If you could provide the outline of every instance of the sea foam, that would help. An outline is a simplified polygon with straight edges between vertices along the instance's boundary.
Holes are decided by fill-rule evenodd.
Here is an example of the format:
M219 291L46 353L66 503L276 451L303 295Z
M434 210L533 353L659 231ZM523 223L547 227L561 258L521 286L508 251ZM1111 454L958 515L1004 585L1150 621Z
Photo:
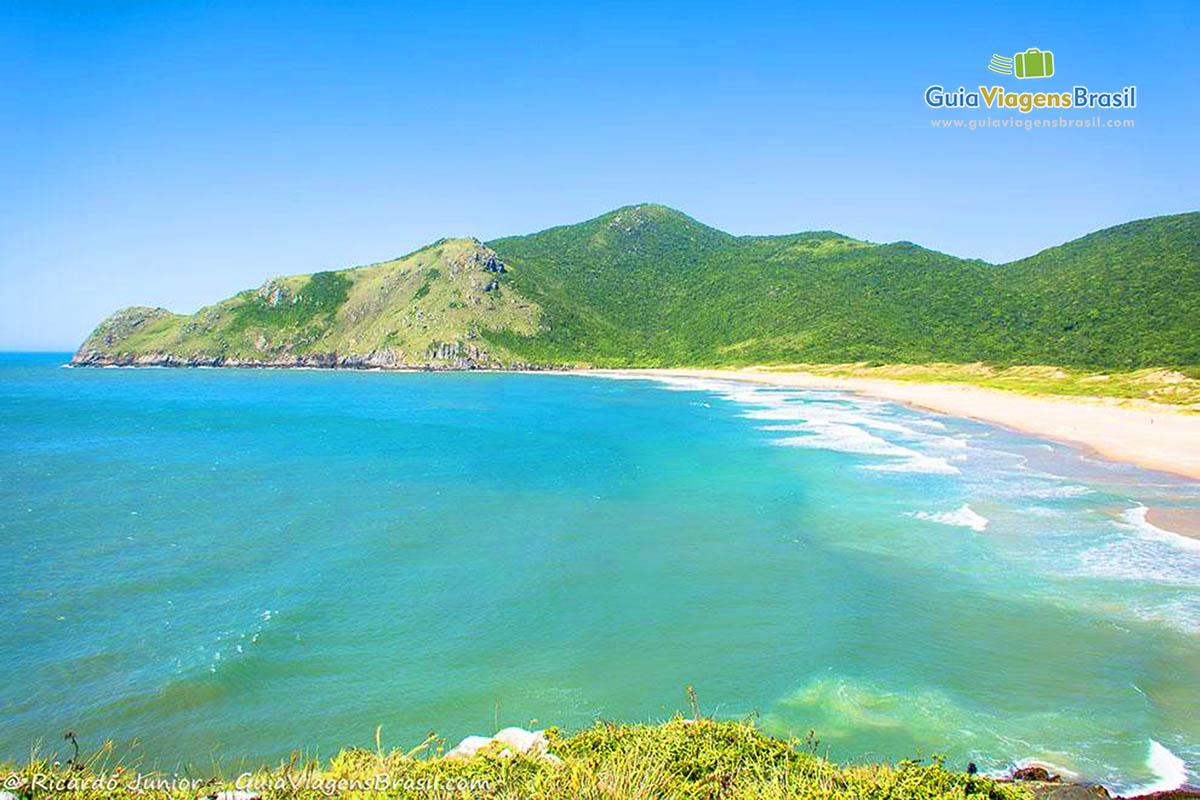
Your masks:
M1089 487L1081 485L1069 484L1071 485L1059 485L1034 489L1028 491L1028 496L1033 497L1047 499L1063 499L1081 496L1093 493L1093 489Z
M959 474L960 470L948 462L945 458L929 456L914 453L902 461L883 464L867 465L862 468L874 471L885 472L917 473L950 475Z
M984 531L989 524L989 520L975 512L968 504L963 504L959 509L949 512L914 512L911 516L920 519L938 523L969 528L978 532Z
M880 464L865 465L864 468L885 472L904 472L934 474L958 474L959 470L945 458L925 454L905 445L917 445L939 449L961 450L967 446L965 439L929 432L947 429L941 421L919 418L902 423L888 418L888 411L895 406L887 402L858 397L831 390L802 390L750 385L740 382L715 379L672 376L649 376L665 388L676 391L707 391L716 393L729 402L748 407L740 416L772 423L787 423L760 426L762 430L807 434L774 440L776 445L831 450L853 454L888 457L895 460ZM878 433L893 434L907 444L902 445L883 439ZM914 426L927 428L918 431Z
M913 448L961 452L968 446L965 439L923 431L888 418L885 413L886 405L852 400L831 401L825 398L815 401L807 395L743 390L735 395L726 395L726 399L753 407L741 413L743 417L774 423L760 426L759 430L805 434L774 440L776 445L829 450L853 454L885 457L892 460L883 463L860 465L864 469L885 472L938 474L951 475L961 471L945 457L930 455ZM883 433L899 439L904 445L884 438Z
M1155 526L1146 519L1149 508L1143 504L1133 508L1127 509L1122 515L1122 520L1136 531L1142 537L1166 543L1182 549L1200 552L1200 539L1182 535Z
M1114 520L1110 523L1116 536L1107 542L1081 552L1078 556L1081 573L1100 578L1170 586L1190 590L1200 585L1200 542L1156 527L1145 520L1147 507L1140 505L1122 512L1120 521ZM1194 630L1200 610L1200 602L1193 590L1173 599L1173 605L1153 608L1139 614L1145 618L1173 617L1175 613L1164 613L1172 608L1183 611L1179 621Z
M1157 741L1150 740L1148 757L1146 762L1148 767L1158 778L1154 783L1139 788L1136 794L1151 794L1157 792L1171 791L1179 788L1187 782L1188 772L1185 762Z
M818 427L806 435L788 437L772 440L775 445L824 449L856 454L905 457L915 455L913 451L893 444L862 429L851 425L830 424Z

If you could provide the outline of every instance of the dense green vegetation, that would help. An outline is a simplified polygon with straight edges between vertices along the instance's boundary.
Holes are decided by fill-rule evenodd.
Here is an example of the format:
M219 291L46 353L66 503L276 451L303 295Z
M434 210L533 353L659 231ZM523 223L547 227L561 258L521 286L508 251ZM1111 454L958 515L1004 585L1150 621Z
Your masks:
M479 332L496 329L523 335L533 335L538 308L514 291L501 289L487 263L495 255L474 239L444 240L394 260L346 270L277 278L189 315L171 314L161 309L125 308L102 322L75 355L75 363L98 364L244 365L390 367L434 365L447 368L509 365L515 360L501 348L483 349Z
M281 278L185 317L154 309L125 309L104 322L80 349L76 363L168 363L465 367L518 365L689 366L868 363L1041 364L1105 371L1200 368L1200 213L1191 213L1126 223L1003 266L961 259L903 242L878 245L824 231L774 236L732 236L657 204L626 207L586 222L481 244L473 240L442 240L402 258L360 268Z
M1200 364L1200 213L1161 217L1118 226L1013 263L1000 266L952 257L905 242L877 246L828 232L762 237L737 237L712 229L664 206L627 207L587 222L488 243L513 267L505 280L543 307L542 332L525 339L500 330L487 337L534 361L582 360L606 366L736 365L791 362L987 362L997 364L1053 364L1094 368L1180 367Z
M796 364L762 367L761 372L801 371L829 377L865 378L941 384L963 383L1025 394L1065 396L1098 396L1122 400L1168 404L1200 413L1200 367L1183 370L1149 369L1100 373L1078 369L1049 366L1025 366L995 367L979 363L965 364L897 364L877 365L857 363L853 364Z
M253 327L280 329L303 329L327 327L333 321L333 317L348 297L351 281L339 272L316 272L292 296L287 296L285 287L273 287L269 283L265 291L243 293L247 301L233 308L230 330L243 330Z
M1045 353L1044 362L1123 368L1200 365L1200 214L1192 213L1136 221L1101 231L997 269L1003 280L996 292L1007 294L1006 315L997 319L1002 328L1022 337L1025 353Z
M70 794L82 800L216 796L222 788L259 789L268 798L393 796L407 798L589 798L619 800L655 800L665 798L781 800L785 798L907 800L1017 800L1032 796L1026 788L948 770L935 759L931 764L910 763L838 766L818 756L816 744L774 739L761 733L749 722L677 719L657 725L619 725L603 723L564 738L549 730L550 750L558 762L491 749L465 761L438 758L439 742L435 736L410 751L346 750L326 763L294 760L278 768L258 771L251 777L207 780L201 787L173 793L153 788L167 776L142 774L142 785L152 788L143 794L127 790L141 773L115 765L108 750L80 762L80 770L36 759L18 771L31 786L36 774L49 774L61 780L114 779L110 784ZM52 793L33 791L23 796L48 797ZM386 788L374 790L381 776L386 776Z

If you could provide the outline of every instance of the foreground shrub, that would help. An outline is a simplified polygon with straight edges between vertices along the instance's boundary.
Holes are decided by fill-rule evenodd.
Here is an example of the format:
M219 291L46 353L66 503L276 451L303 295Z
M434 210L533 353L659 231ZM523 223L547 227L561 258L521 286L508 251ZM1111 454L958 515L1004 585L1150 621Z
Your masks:
M37 759L8 775L5 786L19 797L117 798L217 797L221 800L247 800L252 794L270 798L370 797L433 798L556 798L637 799L666 798L756 800L783 798L894 800L1013 800L1028 797L1021 788L982 777L950 772L938 761L928 765L913 763L838 766L814 754L815 747L766 736L750 722L676 719L658 725L622 725L603 722L564 738L554 728L547 732L553 759L522 756L491 748L470 759L454 760L437 756L438 741L432 737L411 751L344 750L327 763L287 763L275 768L193 781L110 764L111 746L80 763L60 765ZM240 796L222 794L240 790Z

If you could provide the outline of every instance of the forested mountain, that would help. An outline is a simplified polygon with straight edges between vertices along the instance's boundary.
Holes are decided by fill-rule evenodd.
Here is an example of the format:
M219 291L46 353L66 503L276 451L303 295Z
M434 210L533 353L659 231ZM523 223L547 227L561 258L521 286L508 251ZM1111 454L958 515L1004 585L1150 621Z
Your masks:
M402 258L360 268L275 279L187 317L149 308L125 309L102 323L74 357L77 364L177 364L455 368L536 365L669 366L851 361L1032 363L1112 369L1200 366L1200 213L1189 213L1137 221L1107 229L1006 265L960 259L906 242L874 244L826 231L774 236L733 236L658 204L625 207L585 222L493 241L443 240Z

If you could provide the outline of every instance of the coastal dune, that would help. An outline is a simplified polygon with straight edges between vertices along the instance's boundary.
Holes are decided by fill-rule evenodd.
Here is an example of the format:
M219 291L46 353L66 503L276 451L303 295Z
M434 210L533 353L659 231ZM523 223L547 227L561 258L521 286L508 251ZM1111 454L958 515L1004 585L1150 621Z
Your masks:
M922 383L870 378L824 376L800 371L782 371L749 368L733 370L701 369L632 369L592 371L625 376L698 378L742 381L781 387L844 390L945 414L978 420L1088 448L1103 458L1200 480L1200 415L1183 413L1166 408L1128 405L1093 398L1034 396L965 384Z

